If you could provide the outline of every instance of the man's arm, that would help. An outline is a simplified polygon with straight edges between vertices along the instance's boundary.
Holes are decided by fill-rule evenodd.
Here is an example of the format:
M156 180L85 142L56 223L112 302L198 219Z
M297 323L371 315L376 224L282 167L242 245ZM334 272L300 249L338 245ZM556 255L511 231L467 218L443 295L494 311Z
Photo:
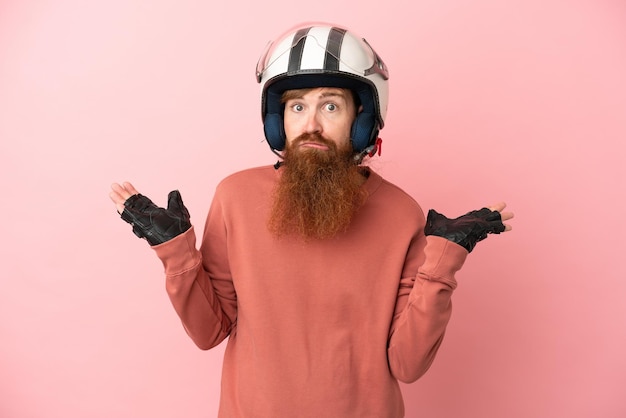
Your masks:
M417 269L417 275L403 277L400 282L398 296L388 344L388 357L391 374L399 380L406 383L414 382L429 369L442 342L452 309L451 296L456 286L455 274L462 266L468 253L464 248L440 237L425 237L421 235L412 246L407 257L407 271L416 271L412 264L424 260Z
M485 239L488 233L499 233L512 230L511 226L502 222L513 218L513 213L501 211L506 207L506 203L499 203L478 211L474 211L455 219L449 219L442 215L433 216L431 209L425 228L425 235L419 233L409 249L405 263L404 276L401 278L395 312L390 332L388 356L391 373L399 380L409 383L415 381L425 373L432 363L442 341L451 315L451 295L457 284L455 274L462 267L468 254L480 240ZM410 271L418 271L415 276L411 277Z
M166 289L173 305L181 320L186 331L199 348L208 349L217 345L230 334L236 316L236 300L229 272L213 279L205 268L201 254L197 249L195 231L190 222L190 216L178 192L170 192L167 209L157 207L146 197L140 194L130 182L121 184L113 183L110 196L123 220L131 224L136 235L147 240L163 263L166 277Z
M172 304L189 336L199 348L206 350L216 346L229 335L236 321L237 305L235 291L228 271L224 274L207 271L203 263L201 252L196 249L196 242L195 231L193 227L183 234L163 244L152 247L163 263L166 277L166 290Z

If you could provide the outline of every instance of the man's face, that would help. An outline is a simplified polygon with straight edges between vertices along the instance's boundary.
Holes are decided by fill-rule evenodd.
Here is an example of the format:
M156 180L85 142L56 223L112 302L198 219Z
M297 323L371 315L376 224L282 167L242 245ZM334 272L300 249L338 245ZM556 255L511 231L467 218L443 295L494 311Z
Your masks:
M269 229L279 236L295 234L307 238L328 238L347 229L354 215L366 198L362 185L365 180L352 156L353 152L350 137L351 126L356 112L354 101L350 90L335 88L317 88L309 90L290 90L283 95L285 105L284 122L287 141L284 153L280 179L274 192L273 206L268 223Z
M351 91L346 89L322 87L309 90L294 90L287 93L287 99L285 103L284 124L287 146L295 145L296 149L317 149L323 151L328 151L328 146L315 140L295 141L303 135L315 134L330 142L334 142L338 149L342 150L350 146L350 137L351 127L356 115L355 105Z

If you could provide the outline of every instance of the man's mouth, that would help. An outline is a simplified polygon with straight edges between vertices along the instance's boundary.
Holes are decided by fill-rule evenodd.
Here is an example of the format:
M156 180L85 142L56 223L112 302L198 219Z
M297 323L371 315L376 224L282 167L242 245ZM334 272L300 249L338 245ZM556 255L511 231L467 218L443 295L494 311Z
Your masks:
M323 150L328 150L329 148L328 146L322 143L317 142L313 142L305 141L307 142L302 142L299 147L306 148L311 148Z

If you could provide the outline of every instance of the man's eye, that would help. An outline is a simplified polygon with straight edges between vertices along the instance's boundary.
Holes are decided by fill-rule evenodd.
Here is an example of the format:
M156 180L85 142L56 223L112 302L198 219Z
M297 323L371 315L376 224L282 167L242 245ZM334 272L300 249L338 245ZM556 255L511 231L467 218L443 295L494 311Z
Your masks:
M326 104L326 109L329 111L333 112L337 110L337 106L333 103L330 103Z
M294 111L299 112L303 111L304 107L300 104L295 104L291 106Z

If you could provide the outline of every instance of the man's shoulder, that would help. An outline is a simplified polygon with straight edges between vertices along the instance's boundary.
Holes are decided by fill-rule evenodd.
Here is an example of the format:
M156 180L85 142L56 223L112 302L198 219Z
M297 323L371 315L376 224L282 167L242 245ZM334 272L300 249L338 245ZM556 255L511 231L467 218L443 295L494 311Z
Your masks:
M381 191L385 193L390 193L394 195L401 199L406 199L415 202L414 198L410 195L402 188L374 171L370 169L370 175L368 180L370 180L373 186L377 191Z
M266 166L262 166L254 167L238 171L231 174L221 180L217 187L218 191L226 192L231 191L242 191L274 184L276 177L276 169L271 164Z
M388 202L396 206L402 206L410 210L416 210L422 213L422 208L416 200L402 188L394 183L386 179L379 174L370 169L370 179L372 184L370 192L373 196L384 199Z
M247 180L251 178L258 178L263 177L274 176L276 171L275 167L272 165L265 165L245 169L235 172L225 177L222 181L222 183L235 181Z

